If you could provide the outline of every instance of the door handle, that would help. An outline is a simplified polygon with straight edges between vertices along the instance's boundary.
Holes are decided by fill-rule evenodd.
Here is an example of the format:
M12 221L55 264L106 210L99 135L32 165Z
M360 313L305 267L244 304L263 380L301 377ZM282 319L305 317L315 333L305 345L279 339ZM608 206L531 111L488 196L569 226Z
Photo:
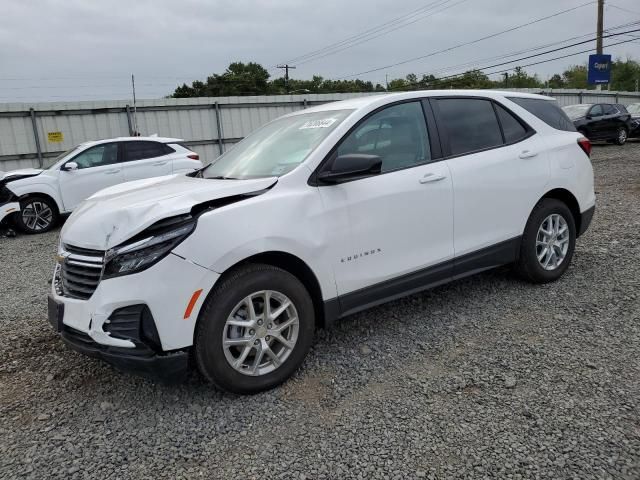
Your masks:
M111 170L105 171L105 174L115 174L120 172L122 170L120 169L113 169Z
M168 162L166 161L160 161L152 163L152 166L161 166L166 164Z
M446 176L432 173L428 173L424 175L424 177L419 180L419 183L423 184L435 182L442 180L446 178Z
M532 158L536 156L537 156L537 152L533 152L529 150L524 150L519 154L519 158L523 159Z

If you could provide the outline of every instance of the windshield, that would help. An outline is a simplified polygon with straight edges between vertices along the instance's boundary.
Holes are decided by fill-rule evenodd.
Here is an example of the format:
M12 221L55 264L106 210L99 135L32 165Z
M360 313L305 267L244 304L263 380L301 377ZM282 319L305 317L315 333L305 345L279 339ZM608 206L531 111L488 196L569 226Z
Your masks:
M53 168L57 162L61 160L68 155L79 149L79 145L68 150L63 152L56 157L56 158L52 160L52 164L49 168L49 169L53 169Z
M636 103L627 106L627 111L632 114L640 114L640 103Z
M304 161L309 155L353 110L333 110L301 114L277 119L251 134L205 168L201 175L205 178L243 179L264 177L281 176L291 171Z
M590 104L580 104L576 105L566 106L562 108L568 116L572 119L574 119L585 116L587 112L591 106Z

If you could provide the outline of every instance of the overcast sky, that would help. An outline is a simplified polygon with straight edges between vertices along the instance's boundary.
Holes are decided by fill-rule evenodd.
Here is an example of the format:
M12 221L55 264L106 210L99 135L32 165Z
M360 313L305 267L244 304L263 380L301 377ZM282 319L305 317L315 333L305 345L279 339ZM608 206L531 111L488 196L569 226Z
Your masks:
M130 74L135 73L138 98L157 98L170 94L178 84L222 72L231 61L255 61L268 68L363 32L435 2L416 0L373 2L369 0L328 0L309 2L302 0L153 0L0 0L0 102L130 99ZM470 41L585 3L586 0L456 0L442 1L436 11L427 10L394 25L412 24L334 54L300 64L290 75L296 78L309 78L315 73L327 78L338 78L384 66ZM468 62L473 62L596 32L596 6L593 2L569 13L490 39L420 60L362 75L364 79L384 83L386 74L391 79L413 72L417 74L434 72ZM640 19L639 0L606 0L605 29ZM544 79L570 65L585 62L587 54L527 68ZM640 58L640 41L605 49L614 56ZM520 63L531 62L596 46L588 44ZM605 39L605 45L624 38ZM282 74L276 69L271 69L272 77ZM442 74L459 73L460 68Z

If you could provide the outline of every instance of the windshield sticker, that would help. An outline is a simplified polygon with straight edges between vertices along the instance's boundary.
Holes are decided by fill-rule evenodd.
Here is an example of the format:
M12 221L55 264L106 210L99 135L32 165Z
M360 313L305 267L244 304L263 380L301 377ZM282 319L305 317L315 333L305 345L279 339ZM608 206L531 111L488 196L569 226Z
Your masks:
M329 119L314 120L305 122L299 129L307 129L324 128L328 128L338 120L335 118L327 118Z

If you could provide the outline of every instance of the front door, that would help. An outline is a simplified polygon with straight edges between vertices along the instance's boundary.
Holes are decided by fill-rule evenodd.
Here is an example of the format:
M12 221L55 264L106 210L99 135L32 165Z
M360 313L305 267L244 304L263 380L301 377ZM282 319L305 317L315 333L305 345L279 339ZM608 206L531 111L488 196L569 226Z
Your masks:
M403 291L410 290L417 280L414 275L435 265L445 262L453 257L452 182L446 162L432 159L429 137L422 106L418 100L389 106L365 118L338 146L334 156L356 153L378 155L382 160L382 173L337 185L325 185L318 187L325 207L331 244L330 248L338 292L342 304L347 297L353 300L342 305L343 311L368 301L363 289L374 287L373 301L391 295L397 282L406 280ZM448 270L439 272L444 277L448 277ZM354 304L353 295L362 295Z
M122 166L118 161L118 143L114 142L98 145L88 148L65 163L74 162L79 166L76 170L65 170L62 166L59 179L60 189L65 211L71 211L80 203L90 196L100 190L124 182L124 176Z

